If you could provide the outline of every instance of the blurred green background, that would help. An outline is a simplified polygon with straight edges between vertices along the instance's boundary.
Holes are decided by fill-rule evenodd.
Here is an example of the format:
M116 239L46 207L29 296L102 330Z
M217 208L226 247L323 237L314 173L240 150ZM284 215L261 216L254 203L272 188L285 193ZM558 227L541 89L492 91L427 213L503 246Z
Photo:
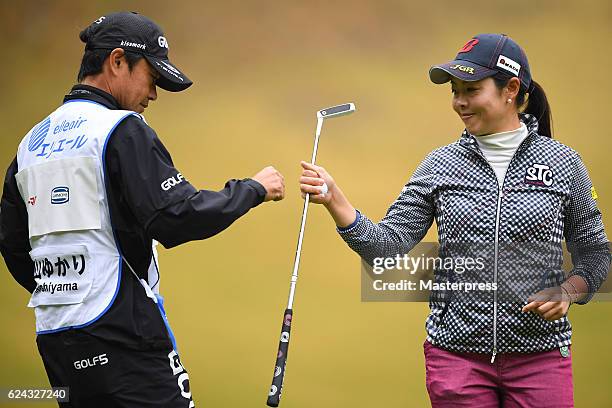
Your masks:
M75 80L83 49L77 34L94 19L110 11L136 10L156 20L166 31L172 59L196 84L183 94L162 92L145 114L150 125L157 131L182 173L198 188L219 190L227 179L249 177L266 165L273 165L286 176L287 194L285 201L261 205L220 235L202 242L193 242L168 251L161 248L162 290L198 407L265 407L289 284L302 206L298 188L299 160L310 158L317 109L352 100L359 110L349 118L325 123L317 161L329 170L357 208L378 221L422 158L435 147L455 141L464 127L451 109L450 88L429 83L427 72L431 64L448 61L471 36L480 32L506 32L528 52L533 76L547 91L553 110L556 138L579 151L590 170L606 225L612 224L612 185L609 181L610 125L612 3L606 0L559 1L553 0L409 2L396 0L360 1L147 1L44 1L0 2L0 34L5 55L0 67L1 167L7 168L22 137L38 121L56 108ZM428 407L422 347L427 303L360 303L360 259L343 244L323 207L313 207L309 213L295 307L294 326L282 407ZM572 307L570 314L575 330L573 352L576 407L612 407L609 374L612 370L610 302ZM4 329L0 341L0 387L47 385L46 377L35 346L33 313L26 307L28 296L0 264L0 324ZM425 240L437 240L434 228Z

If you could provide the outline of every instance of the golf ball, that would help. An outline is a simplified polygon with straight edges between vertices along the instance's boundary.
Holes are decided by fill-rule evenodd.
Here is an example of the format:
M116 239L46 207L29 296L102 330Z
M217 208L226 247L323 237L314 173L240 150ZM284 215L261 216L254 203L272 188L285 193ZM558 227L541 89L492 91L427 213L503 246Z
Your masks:
M328 192L328 187L326 183L325 183L321 186L320 187L321 193L319 194L324 195Z

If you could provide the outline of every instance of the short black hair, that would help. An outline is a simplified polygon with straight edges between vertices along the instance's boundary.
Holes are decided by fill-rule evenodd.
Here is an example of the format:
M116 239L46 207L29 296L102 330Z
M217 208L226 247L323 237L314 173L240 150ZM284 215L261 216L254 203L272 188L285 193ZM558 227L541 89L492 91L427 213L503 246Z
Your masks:
M77 79L80 84L85 77L98 74L102 72L103 65L105 61L109 56L112 51L111 49L86 49L84 54L82 60ZM142 54L124 50L125 52L125 57L130 71L137 62L144 57Z

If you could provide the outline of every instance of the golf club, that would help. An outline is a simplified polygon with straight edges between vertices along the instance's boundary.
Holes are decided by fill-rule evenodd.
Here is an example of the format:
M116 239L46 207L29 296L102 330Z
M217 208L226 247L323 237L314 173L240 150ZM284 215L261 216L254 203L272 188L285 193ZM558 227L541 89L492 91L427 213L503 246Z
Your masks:
M306 193L305 197L300 229L289 293L288 303L283 317L283 321L277 356L272 383L268 396L267 405L271 407L278 407L280 402L285 372L287 355L288 351L292 318L293 314L293 304L295 293L304 232L308 209L310 194ZM320 134L322 129L323 120L349 114L355 111L355 105L352 103L348 103L321 110L317 112L317 125L312 156L311 163L315 164Z

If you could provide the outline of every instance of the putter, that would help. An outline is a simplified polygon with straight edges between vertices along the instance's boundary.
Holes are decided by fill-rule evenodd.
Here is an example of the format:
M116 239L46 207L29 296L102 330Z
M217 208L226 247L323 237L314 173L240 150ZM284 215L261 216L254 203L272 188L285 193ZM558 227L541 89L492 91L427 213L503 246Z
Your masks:
M300 260L302 244L308 209L310 194L306 193L305 197L300 229L293 270L291 278L290 291L287 306L283 316L283 322L272 383L268 394L267 405L271 407L278 407L280 402L285 373L287 355L289 345L291 325L293 313L293 304L298 276L298 272ZM310 163L315 164L319 140L324 120L327 119L349 114L355 111L355 105L352 103L348 103L321 110L317 112L317 125L312 156Z

